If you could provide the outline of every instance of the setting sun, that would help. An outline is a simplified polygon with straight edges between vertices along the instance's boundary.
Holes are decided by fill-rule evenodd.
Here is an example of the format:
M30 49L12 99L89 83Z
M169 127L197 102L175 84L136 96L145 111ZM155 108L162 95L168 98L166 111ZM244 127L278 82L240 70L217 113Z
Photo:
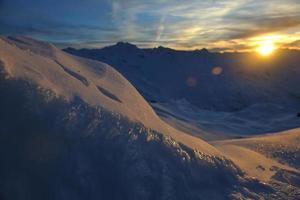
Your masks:
M258 53L259 53L263 56L267 56L271 54L275 49L275 47L273 43L271 42L266 42L262 44L256 49Z

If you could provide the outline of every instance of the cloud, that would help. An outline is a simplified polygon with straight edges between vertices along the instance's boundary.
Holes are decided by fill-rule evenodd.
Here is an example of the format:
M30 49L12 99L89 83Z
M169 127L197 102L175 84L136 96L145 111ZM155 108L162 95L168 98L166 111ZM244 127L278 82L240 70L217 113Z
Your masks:
M225 0L208 0L204 1L194 0L185 1L179 0L106 0L42 0L0 0L0 33L23 34L56 42L65 43L75 42L77 44L92 46L92 43L96 44L113 43L119 41L125 41L134 42L146 47L165 45L182 49L207 47L214 48L228 48L228 46L214 46L218 45L230 45L239 47L229 42L233 40L240 40L250 38L254 36L276 32L286 32L293 28L297 28L300 24L300 2L296 0L274 0L270 1L242 0L229 1Z
M235 27L226 29L224 29L228 31L228 36L230 37L226 37L223 39L242 39L249 38L264 34L269 34L277 32L281 32L286 30L290 28L296 27L300 25L300 14L299 16L291 17L286 17L266 18L262 18L256 21L251 21L251 26L244 28L237 28Z
M241 39L253 37L258 35L284 31L290 28L299 26L300 24L300 14L295 16L271 17L267 16L268 17L263 17L247 19L240 19L239 22L241 24L247 24L247 27L243 28L235 28L237 27L229 28L227 29L230 34L228 38L225 39Z
M300 40L297 40L289 44L290 46L295 47L300 47Z
M299 40L291 41L293 42L283 44L282 47L284 48L299 49L300 51L300 38Z

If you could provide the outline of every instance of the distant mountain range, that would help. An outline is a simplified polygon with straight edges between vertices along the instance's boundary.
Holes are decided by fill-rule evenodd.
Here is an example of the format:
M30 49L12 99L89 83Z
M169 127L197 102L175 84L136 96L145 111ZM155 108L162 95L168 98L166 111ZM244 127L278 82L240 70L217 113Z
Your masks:
M300 51L292 50L278 50L268 57L261 56L256 53L211 53L206 49L191 51L179 51L162 47L151 49L141 49L131 43L120 43L100 49L78 49L68 48L63 51L79 56L105 62L113 66L131 82L164 120L174 125L181 124L178 128L196 135L196 132L207 131L217 133L236 134L241 135L262 133L283 130L300 126L300 122L296 116L300 109ZM207 140L214 136L204 136Z
M134 45L120 42L113 46L106 47L101 49L77 49L68 48L64 51L80 56L102 61L112 65L134 84L135 87L150 101L156 102L157 101L162 102L168 99L185 99L200 108L222 111L231 111L240 110L253 104L262 102L299 105L300 93L299 80L300 72L300 51L280 50L270 57L261 57L255 53L211 53L206 49L191 51L178 51L162 47L151 49L140 49Z

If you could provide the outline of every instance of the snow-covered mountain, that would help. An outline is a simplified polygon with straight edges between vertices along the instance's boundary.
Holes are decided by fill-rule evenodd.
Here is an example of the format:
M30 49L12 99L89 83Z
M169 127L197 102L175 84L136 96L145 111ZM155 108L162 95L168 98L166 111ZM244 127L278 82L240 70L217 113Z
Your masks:
M173 125L180 124L185 126L178 126L183 130L206 139L213 139L214 135L197 134L201 132L212 132L220 135L236 135L255 134L283 130L300 126L300 121L296 116L300 109L300 52L291 50L279 50L269 57L263 57L253 53L210 53L205 49L194 51L178 51L162 47L151 49L141 49L129 43L118 43L118 44L100 49L82 49L78 50L69 48L64 51L80 56L103 61L115 67L131 82L153 107L164 120ZM193 123L186 124L186 119Z
M72 56L61 51L50 44L36 41L26 38L5 38L1 40L2 49L1 52L2 57L1 59L5 69L10 76L24 79L36 83L42 88L51 89L57 97L61 97L69 101L75 97L81 99L91 106L101 106L112 112L115 112L125 116L134 121L137 121L154 130L166 133L167 135L180 139L182 143L186 143L209 153L216 152L213 148L208 146L200 140L198 143L193 142L193 138L188 135L182 133L164 123L155 113L149 105L130 83L115 70L106 64L93 61Z
M248 177L241 169L216 148L204 141L173 128L161 120L134 87L120 74L107 64L73 56L61 51L51 44L21 37L0 37L0 143L0 199L152 199L281 199L296 199L300 192L298 187L289 183L290 179L278 180L272 177L264 183L257 179Z

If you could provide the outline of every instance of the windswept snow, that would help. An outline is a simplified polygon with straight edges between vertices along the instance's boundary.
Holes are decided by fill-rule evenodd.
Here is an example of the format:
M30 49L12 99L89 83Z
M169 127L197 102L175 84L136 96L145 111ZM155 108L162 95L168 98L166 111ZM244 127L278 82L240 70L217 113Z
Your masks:
M18 80L4 80L1 76L0 83L0 139L1 143L0 148L0 199L52 200L69 199L75 200L90 199L135 200L172 199L176 200L209 198L216 199L227 199L232 195L247 197L270 195L270 189L261 183L248 180L239 169L232 162L225 158L208 155L179 143L171 138L131 121L117 113L113 113L101 107L92 107L78 98L67 101L61 98L55 98L52 91L38 88L26 81ZM256 187L250 191L243 188L254 186Z
M261 136L254 136L249 138L233 140L228 140L217 142L215 144L226 145L236 145L244 147L252 150L262 154L266 156L276 160L281 163L300 169L300 128L295 128L297 129L293 129L277 133L273 133L265 134Z

